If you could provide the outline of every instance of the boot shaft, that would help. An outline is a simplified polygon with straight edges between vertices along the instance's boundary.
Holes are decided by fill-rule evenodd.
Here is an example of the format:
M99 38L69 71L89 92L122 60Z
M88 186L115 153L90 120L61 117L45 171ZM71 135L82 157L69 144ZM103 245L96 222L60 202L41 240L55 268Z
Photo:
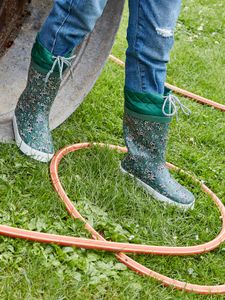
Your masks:
M165 164L165 155L166 151L167 139L169 127L169 123L162 123L154 122L143 120L138 119L126 113L124 115L123 123L124 137L126 145L128 149L128 153L132 156L138 157L139 161L141 159L145 160L147 157L149 162L160 164Z
M28 74L28 78L26 87L19 100L15 111L21 110L32 113L37 112L41 112L42 114L49 115L50 110L59 89L60 85L60 80L59 76L53 74L46 83L45 79L47 75L39 72L34 65L33 61L31 61Z

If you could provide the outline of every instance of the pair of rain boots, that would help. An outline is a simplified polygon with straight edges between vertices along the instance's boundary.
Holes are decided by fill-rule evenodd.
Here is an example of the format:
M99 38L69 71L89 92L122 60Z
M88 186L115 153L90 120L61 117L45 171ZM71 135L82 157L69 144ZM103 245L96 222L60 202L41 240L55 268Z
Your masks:
M185 209L192 208L195 200L192 194L172 178L166 166L165 158L166 146L169 124L173 115L177 113L177 103L186 114L185 107L173 96L169 90L165 90L164 96L159 95L136 93L125 89L124 135L128 153L123 160L121 164L122 171L134 176L141 185L156 199ZM13 120L13 124L16 142L21 151L39 161L46 162L50 161L54 154L54 150L52 138L49 126L49 116L51 107L54 101L60 86L62 75L66 67L70 67L72 56L68 54L67 59L64 57L55 57L36 40L32 52L32 58L29 71L27 85L18 102Z

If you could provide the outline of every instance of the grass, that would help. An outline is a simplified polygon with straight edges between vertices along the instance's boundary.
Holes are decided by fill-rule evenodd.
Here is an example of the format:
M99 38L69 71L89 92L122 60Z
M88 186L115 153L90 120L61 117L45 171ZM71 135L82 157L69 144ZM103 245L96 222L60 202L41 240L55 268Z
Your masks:
M203 194L198 187L186 177L176 173L172 174L196 194L197 200L195 210L185 213L173 208L166 208L152 199L130 179L121 175L118 169L118 164L123 155L106 149L95 148L68 155L60 166L60 175L67 192L81 212L107 239L163 245L192 245L210 240L219 232L221 225L218 212L207 195ZM224 296L204 296L188 294L163 287L154 280L137 275L116 261L112 254L29 242L0 237L0 289L1 299L58 299L147 299L151 300L198 299L225 299ZM224 104L224 68L225 36L223 0L185 1L176 32L176 42L168 69L168 82L187 89ZM53 190L49 178L48 166L34 161L21 155L14 145L0 145L0 188L1 194L0 223L38 231L89 237L79 222L72 221ZM225 199L225 171L224 167L225 131L225 115L220 111L183 99L181 100L193 111L190 118L180 115L179 122L173 121L169 140L167 160L195 174L223 199ZM122 128L124 70L109 61L94 88L73 116L53 133L57 150L67 144L83 141L98 141L123 145ZM200 284L224 284L225 248L222 244L218 249L208 254L190 257L161 257L132 255L136 259L154 270L177 279ZM126 46L125 35L127 19L127 10L125 10L123 21L112 53L123 60Z

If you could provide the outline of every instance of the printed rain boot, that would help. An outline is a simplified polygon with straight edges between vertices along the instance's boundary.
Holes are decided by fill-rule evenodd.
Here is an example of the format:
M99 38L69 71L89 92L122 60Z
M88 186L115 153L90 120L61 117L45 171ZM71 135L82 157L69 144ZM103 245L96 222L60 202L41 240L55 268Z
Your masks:
M123 125L124 131L125 142L128 149L128 153L121 163L121 170L136 178L138 182L146 189L153 198L179 207L185 209L193 208L195 201L193 194L173 179L165 165L166 163L165 159L166 147L169 125L171 118L177 111L176 102L187 115L190 111L174 96L167 89L165 97L151 94L144 94L131 92L125 90L125 108Z
M29 70L27 85L24 91L20 97L16 107L13 122L16 144L23 153L39 161L46 162L50 161L54 154L54 150L52 138L49 126L49 118L50 110L59 89L63 72L66 66L70 66L70 60L72 56L68 58L62 57L55 57L36 40L36 41L32 50L32 57Z

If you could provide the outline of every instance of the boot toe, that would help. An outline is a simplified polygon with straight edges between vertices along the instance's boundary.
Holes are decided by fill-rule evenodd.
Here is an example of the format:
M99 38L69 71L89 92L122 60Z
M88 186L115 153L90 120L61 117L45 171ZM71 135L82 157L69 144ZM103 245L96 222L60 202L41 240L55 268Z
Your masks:
M167 196L170 198L174 201L179 204L188 205L188 206L194 204L195 200L195 198L193 194L188 190L184 187L180 185L179 188L175 189L175 191L169 195Z
M170 199L176 204L178 205L190 207L194 205L195 201L195 198L193 194L187 189L179 183L172 177L167 169L164 169L162 173L157 175L159 175L158 178L156 176L155 185L155 189L160 193Z

